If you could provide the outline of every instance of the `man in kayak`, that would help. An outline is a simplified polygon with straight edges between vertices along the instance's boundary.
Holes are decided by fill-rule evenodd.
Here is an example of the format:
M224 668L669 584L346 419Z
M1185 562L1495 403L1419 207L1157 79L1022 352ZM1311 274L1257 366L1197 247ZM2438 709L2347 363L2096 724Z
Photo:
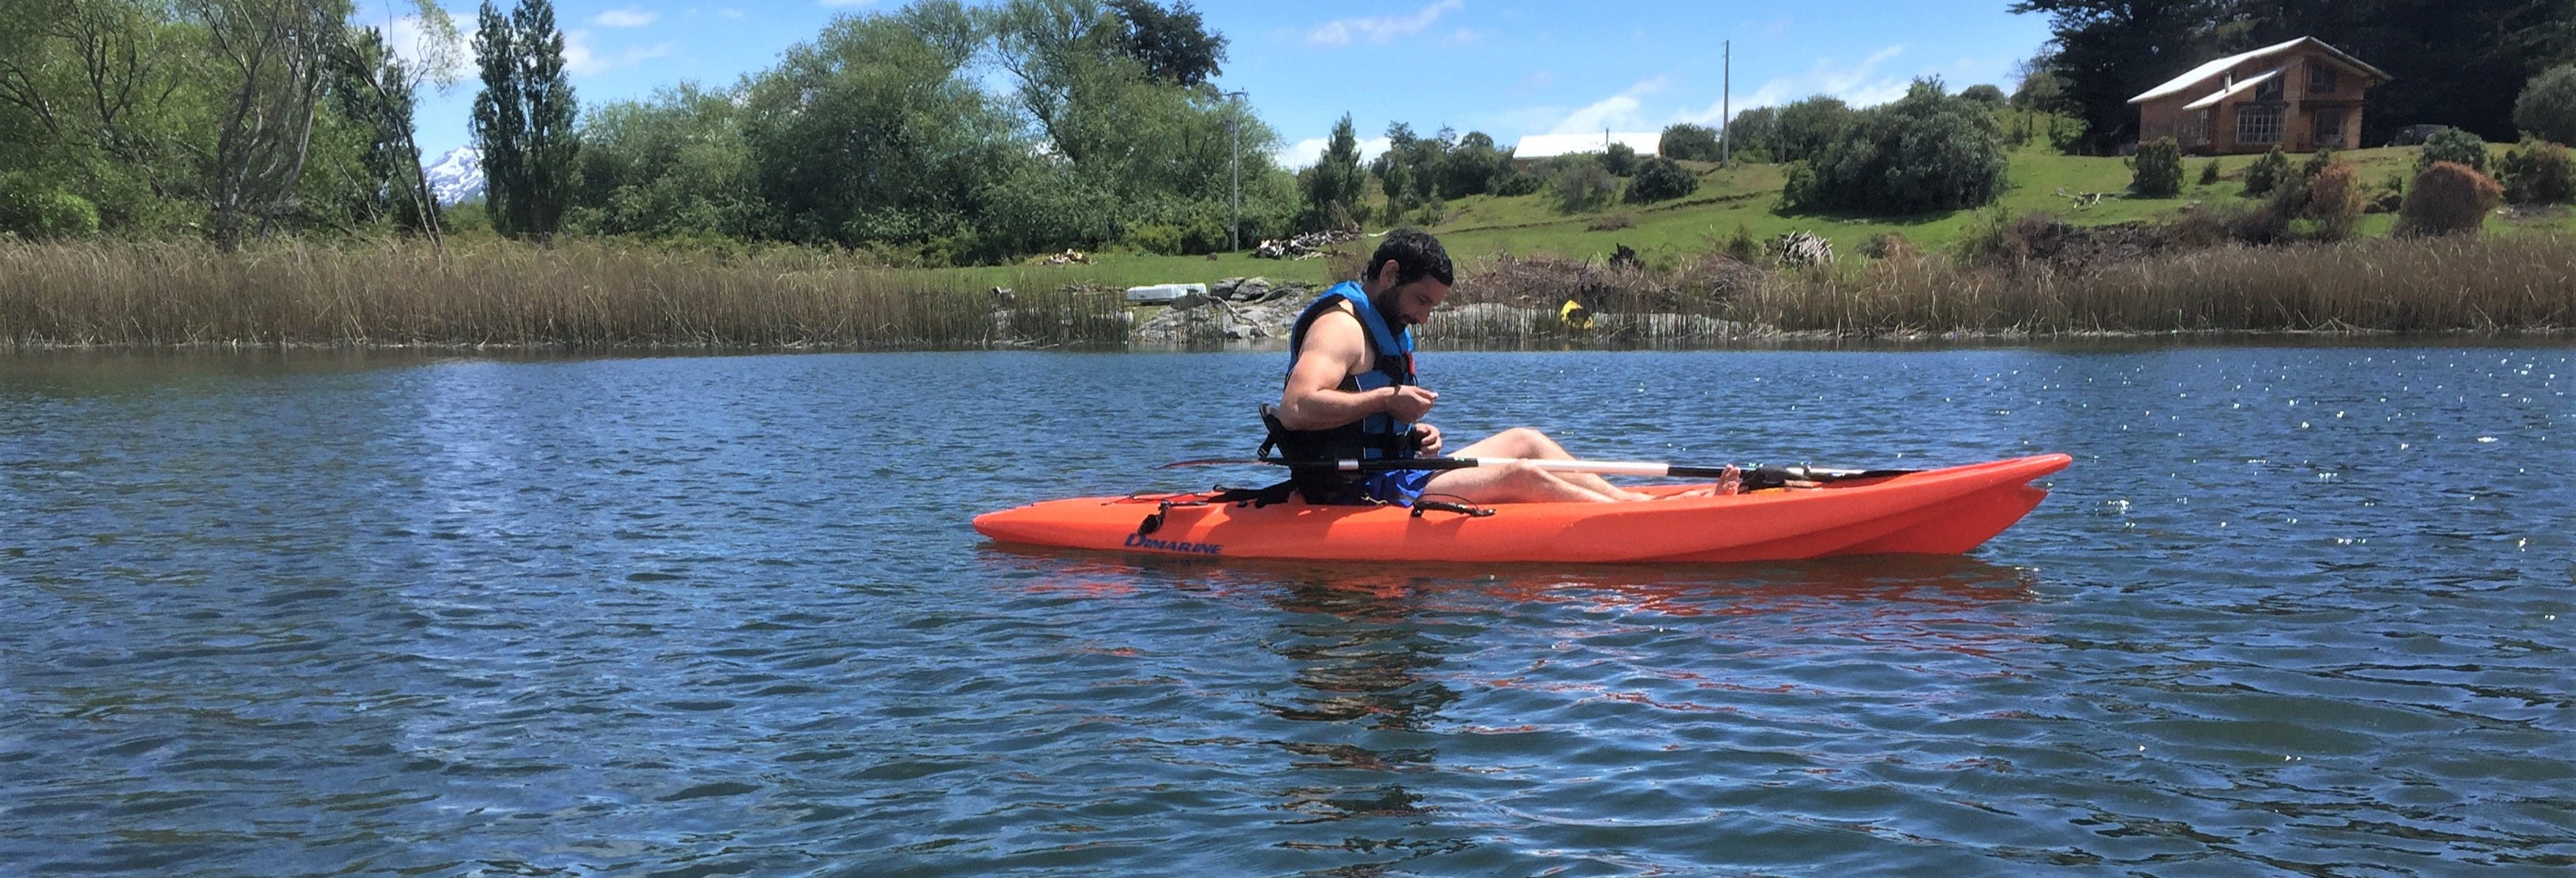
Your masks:
M1292 358L1281 399L1269 417L1273 439L1289 459L1378 459L1440 456L1446 443L1438 427L1418 421L1432 409L1439 395L1415 383L1411 327L1425 321L1444 300L1454 282L1452 262L1442 245L1426 231L1401 229L1389 233L1366 264L1362 279L1335 284L1295 320L1290 335ZM1649 495L1624 490L1593 474L1552 472L1526 465L1441 470L1401 470L1356 474L1296 469L1297 488L1311 502L1345 503L1378 502L1408 505L1427 492L1474 504L1559 501L1623 501L1649 499ZM1457 450L1461 457L1575 459L1556 442L1537 429L1519 426Z

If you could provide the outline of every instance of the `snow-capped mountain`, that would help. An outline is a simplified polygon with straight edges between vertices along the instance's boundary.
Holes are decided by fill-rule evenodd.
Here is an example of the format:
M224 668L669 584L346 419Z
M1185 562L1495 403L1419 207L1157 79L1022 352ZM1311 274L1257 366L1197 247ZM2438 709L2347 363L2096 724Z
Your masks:
M440 205L452 205L481 198L485 194L486 178L482 168L480 150L468 144L452 150L424 169L427 182Z

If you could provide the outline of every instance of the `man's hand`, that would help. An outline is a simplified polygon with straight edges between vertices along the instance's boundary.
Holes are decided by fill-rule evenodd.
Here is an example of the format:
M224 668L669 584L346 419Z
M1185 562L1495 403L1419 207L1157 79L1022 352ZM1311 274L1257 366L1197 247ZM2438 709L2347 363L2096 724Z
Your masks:
M1437 393L1418 386L1398 386L1390 389L1394 392L1385 404L1385 412L1398 421L1408 422L1418 420L1429 412L1437 398Z
M1442 434L1438 427L1427 423L1414 423L1412 430L1412 434L1416 441L1416 447L1421 457L1439 457L1443 446Z

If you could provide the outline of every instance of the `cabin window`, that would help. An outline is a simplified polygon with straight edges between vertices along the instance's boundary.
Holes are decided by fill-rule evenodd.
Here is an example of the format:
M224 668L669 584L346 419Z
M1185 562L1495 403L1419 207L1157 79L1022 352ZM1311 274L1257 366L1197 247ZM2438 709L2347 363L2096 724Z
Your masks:
M2277 75L2254 86L2252 100L2259 102L2281 102L2284 97L2283 77Z
M2236 141L2240 144L2272 144L2281 142L2282 131L2283 107L2276 105L2246 104L2238 108Z
M2337 71L2331 66L2320 63L2312 63L2309 68L2308 92L2312 94L2331 94L2337 90Z
M2346 147L2344 130L2346 115L2342 108L2324 108L2316 110L2313 116L2312 140L2318 147Z

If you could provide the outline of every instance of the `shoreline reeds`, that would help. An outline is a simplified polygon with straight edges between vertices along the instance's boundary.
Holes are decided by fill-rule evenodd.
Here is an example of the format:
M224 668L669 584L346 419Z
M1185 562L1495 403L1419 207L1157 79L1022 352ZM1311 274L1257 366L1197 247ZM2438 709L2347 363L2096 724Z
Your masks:
M1011 291L970 285L957 273L886 268L853 254L797 249L732 253L571 242L550 246L488 244L441 253L397 242L318 245L287 242L227 256L200 244L125 242L50 244L0 242L0 343L15 347L414 347L602 349L933 349L1131 345L1134 318L1117 292L1028 282ZM2040 262L1972 266L1945 254L1906 253L1824 267L1760 271L1715 254L1664 270L1564 263L1555 276L1502 256L1468 269L1450 306L1424 330L1427 338L1470 344L1685 344L1759 338L1998 338L2166 333L2562 333L2576 327L2576 240L2556 232L2494 236L2366 239L2329 244L2175 250L2070 269ZM1586 329L1560 319L1560 302L1580 298L1593 315Z
M449 347L910 349L984 347L1116 346L1127 339L1129 314L1117 295L1063 288L998 292L927 273L885 268L848 254L791 249L743 254L637 248L578 242L555 246L487 245L441 253L396 243L325 246L288 243L227 255L195 244L106 242L77 244L0 243L0 341L17 346Z

